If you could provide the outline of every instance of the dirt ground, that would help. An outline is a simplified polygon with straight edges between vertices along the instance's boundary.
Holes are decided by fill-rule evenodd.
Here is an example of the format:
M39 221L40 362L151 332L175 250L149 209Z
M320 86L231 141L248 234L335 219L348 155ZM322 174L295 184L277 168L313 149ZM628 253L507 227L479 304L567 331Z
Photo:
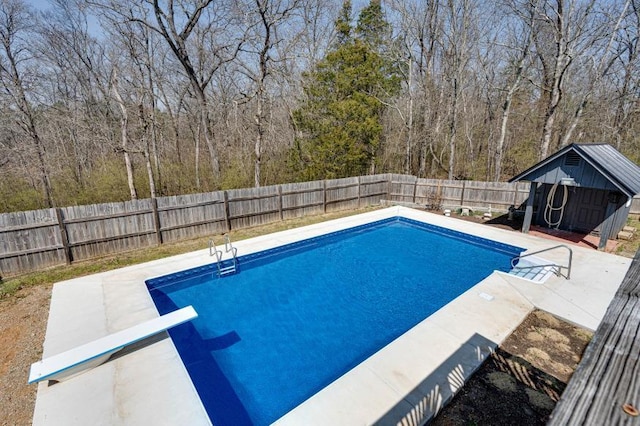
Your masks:
M439 413L431 424L438 426L463 425L544 425L556 404L592 336L590 331L571 325L545 312L536 310L527 317L505 341L488 361L484 363L448 405Z
M19 290L16 294L0 300L0 420L2 426L30 425L32 421L37 385L27 385L30 365L41 359L43 344L48 316L51 291L51 286L35 286Z

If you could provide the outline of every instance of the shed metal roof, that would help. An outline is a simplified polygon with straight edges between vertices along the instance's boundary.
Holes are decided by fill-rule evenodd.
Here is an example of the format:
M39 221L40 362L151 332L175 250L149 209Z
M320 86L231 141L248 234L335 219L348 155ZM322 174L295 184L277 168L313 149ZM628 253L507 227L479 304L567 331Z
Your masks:
M571 144L516 176L510 179L509 182L514 182L522 180L531 180L526 178L540 168L571 151L575 152L604 176L622 192L631 197L640 194L640 167L622 154L609 144Z

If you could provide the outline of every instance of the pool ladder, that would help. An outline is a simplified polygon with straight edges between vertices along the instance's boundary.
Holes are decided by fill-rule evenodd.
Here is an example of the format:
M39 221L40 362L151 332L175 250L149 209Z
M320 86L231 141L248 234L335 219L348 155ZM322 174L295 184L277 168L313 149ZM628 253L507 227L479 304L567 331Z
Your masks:
M232 246L229 236L225 234L225 241L224 248L227 253L231 252L232 256L232 263L227 266L222 266L222 258L223 252L217 248L213 239L209 239L209 252L210 256L216 256L217 262L218 277L220 277L231 274L235 273L237 269L237 249Z

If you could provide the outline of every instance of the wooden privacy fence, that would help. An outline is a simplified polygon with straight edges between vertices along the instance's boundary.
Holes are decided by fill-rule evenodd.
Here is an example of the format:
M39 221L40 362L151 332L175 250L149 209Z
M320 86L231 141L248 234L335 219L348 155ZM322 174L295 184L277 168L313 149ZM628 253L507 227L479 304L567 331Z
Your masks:
M405 175L391 175L390 199L394 201L401 201L415 203L433 208L450 207L448 208L468 207L472 209L486 210L490 208L496 211L507 211L510 206L519 206L525 202L528 197L530 185L528 182L511 183L429 179L423 179Z
M140 248L239 229L307 215L315 215L334 211L356 209L363 206L380 204L380 200L387 198L390 175L384 174L331 180L297 183L150 199L0 214L0 276L8 276Z
M0 214L0 276L8 276L62 264L198 237L299 217L381 204L381 200L415 203L432 208L454 208L466 206L472 209L506 211L511 204L517 206L525 202L529 191L529 182L513 183L420 179L414 176L391 174L381 174L349 178L296 183L140 200ZM634 200L636 210L640 212L640 200Z

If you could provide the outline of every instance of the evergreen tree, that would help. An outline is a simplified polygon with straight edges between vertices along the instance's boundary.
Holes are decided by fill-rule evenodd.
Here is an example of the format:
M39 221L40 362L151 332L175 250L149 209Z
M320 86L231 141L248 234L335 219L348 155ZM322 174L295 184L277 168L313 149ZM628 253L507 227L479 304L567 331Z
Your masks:
M345 0L342 7L341 12L337 19L335 24L336 28L337 36L337 41L338 45L343 45L351 40L352 34L351 20L352 6L350 0Z
M400 81L392 63L383 57L384 47L388 37L389 24L385 20L379 1L373 1L361 12L355 32L350 24L351 6L350 1L345 1L340 15L336 22L338 42L305 78L304 91L306 98L301 108L294 112L294 120L300 135L296 142L294 162L301 179L337 178L365 174L375 168L375 155L381 143L382 131L382 117L385 107L383 101L399 91Z
M383 48L390 35L390 24L385 20L380 0L374 0L365 8L360 13L356 31L358 38L380 54L380 49Z

